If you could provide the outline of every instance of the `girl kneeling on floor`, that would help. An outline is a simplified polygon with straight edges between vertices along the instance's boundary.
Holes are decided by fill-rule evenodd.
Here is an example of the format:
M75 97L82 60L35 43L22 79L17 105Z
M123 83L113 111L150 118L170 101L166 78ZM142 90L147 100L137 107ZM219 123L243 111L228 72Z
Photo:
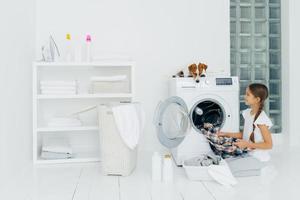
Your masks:
M242 112L244 119L244 128L243 132L236 133L220 132L219 131L218 136L233 137L241 140L237 141L239 142L233 143L242 149L246 148L250 150L249 154L261 161L267 161L270 159L269 150L273 147L271 134L269 129L273 126L271 121L263 109L264 103L268 96L268 90L266 86L262 84L257 83L253 83L248 86L246 90L245 99L245 103L250 107Z

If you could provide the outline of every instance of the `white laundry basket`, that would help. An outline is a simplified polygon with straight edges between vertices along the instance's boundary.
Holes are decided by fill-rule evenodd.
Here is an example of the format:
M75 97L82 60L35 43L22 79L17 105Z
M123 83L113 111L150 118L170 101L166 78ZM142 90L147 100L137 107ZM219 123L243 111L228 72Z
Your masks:
M127 147L120 136L115 123L114 117L111 110L110 106L103 105L99 105L98 108L99 132L100 144L101 158L103 170L104 174L109 175L113 175L126 176L130 175L133 170L135 169L137 157L137 147L133 150Z

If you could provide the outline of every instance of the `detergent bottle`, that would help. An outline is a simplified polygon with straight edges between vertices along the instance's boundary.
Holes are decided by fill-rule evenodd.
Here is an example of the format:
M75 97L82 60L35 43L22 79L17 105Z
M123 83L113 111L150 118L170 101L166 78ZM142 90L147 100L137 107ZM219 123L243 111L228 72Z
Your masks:
M71 36L68 32L68 34L66 34L66 43L65 50L64 61L69 62L74 62L75 58L75 55L73 46L71 38Z
M83 48L83 53L82 57L84 62L91 62L93 60L92 57L92 42L91 35L89 34L87 34L85 40L85 44Z

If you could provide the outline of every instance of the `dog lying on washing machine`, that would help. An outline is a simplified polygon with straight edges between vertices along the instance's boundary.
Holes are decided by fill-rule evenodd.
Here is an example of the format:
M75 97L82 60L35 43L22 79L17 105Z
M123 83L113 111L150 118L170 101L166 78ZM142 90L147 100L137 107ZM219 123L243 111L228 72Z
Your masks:
M202 77L206 77L206 75L207 65L203 63L199 63L198 65L194 63L188 66L188 76L186 77L193 77L198 84L199 82L199 78ZM184 70L179 71L176 75L172 76L174 77L185 77L185 75Z
M207 65L203 63L199 63L198 66L194 63L194 64L189 65L188 67L190 75L194 78L197 83L199 82L199 78L202 77L206 77L206 75Z

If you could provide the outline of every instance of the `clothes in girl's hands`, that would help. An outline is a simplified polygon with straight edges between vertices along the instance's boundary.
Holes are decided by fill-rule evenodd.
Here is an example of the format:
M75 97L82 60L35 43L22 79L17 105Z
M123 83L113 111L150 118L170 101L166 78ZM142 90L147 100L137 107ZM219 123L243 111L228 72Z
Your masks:
M247 149L242 149L235 145L234 144L234 143L239 141L238 139L230 137L226 137L220 136L220 138L217 134L217 132L219 129L218 127L208 126L206 123L203 130L202 128L201 130L202 134L207 138L214 153L217 155L221 156L222 158L226 158L230 157L237 156L244 154L248 152Z

